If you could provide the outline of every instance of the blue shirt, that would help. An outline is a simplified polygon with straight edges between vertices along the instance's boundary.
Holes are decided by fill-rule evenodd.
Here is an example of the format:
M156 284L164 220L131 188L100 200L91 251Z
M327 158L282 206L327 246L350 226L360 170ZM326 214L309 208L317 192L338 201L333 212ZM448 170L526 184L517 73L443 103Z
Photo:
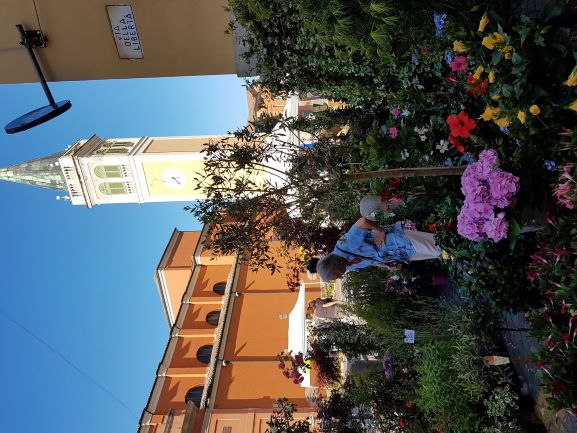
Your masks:
M386 230L386 237L385 241L381 247L377 248L374 243L374 231L353 226L346 234L339 239L333 251L334 254L347 260L354 263L347 265L347 270L355 270L362 269L367 267L406 261L415 254L415 249L409 240L405 237L400 223L397 223L388 230Z

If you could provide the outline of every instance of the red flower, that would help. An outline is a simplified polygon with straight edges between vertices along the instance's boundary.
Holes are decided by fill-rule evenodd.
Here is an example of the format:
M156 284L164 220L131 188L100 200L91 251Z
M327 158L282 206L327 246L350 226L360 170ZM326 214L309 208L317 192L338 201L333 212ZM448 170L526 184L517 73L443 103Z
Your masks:
M473 96L477 96L486 94L487 92L488 81L484 80L476 82L474 77L472 74L467 77L467 89L466 93Z
M455 224L451 222L449 222L445 224L445 226L446 230L450 232L454 232L455 230Z
M565 333L562 335L562 339L566 346L567 344L568 346L568 344L570 340L570 335L569 333Z
M476 128L476 123L474 119L469 119L467 112L462 111L457 115L449 115L446 121L451 129L451 134L455 137L470 138L470 131Z
M459 153L464 154L465 152L464 146L460 143L456 137L451 134L450 134L448 138L449 142L454 146Z
M455 74L454 73L450 73L446 78L447 82L451 84L453 84L457 82L457 78Z
M555 346L555 342L553 340L551 336L549 336L544 340L544 344L549 347L552 348Z
M404 429L407 425L407 420L406 422L405 418L401 417L399 421L399 425L401 429Z
M560 314L565 315L567 313L568 309L568 303L567 305L564 301L563 303L560 310Z
M429 52L428 48L424 47L421 47L420 50L420 54L421 56L425 56L429 54Z
M413 409L414 407L414 405L412 401L410 401L406 403L405 406L409 409Z
M566 389L565 385L562 383L558 383L553 387L552 392L554 394L564 394Z
M538 278L538 274L534 272L531 272L527 273L527 279L532 282L536 279Z
M437 227L436 224L432 223L430 223L429 225L428 223L428 228L429 232L434 233L438 232L437 231Z

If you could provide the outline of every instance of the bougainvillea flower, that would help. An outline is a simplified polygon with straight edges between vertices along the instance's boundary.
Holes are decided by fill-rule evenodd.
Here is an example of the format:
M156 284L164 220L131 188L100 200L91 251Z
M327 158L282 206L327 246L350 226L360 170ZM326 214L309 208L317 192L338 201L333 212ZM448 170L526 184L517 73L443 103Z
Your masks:
M464 147L459 141L456 137L451 134L450 134L448 138L449 142L454 146L459 153L463 154L465 153L465 149Z
M479 23L478 30L479 32L483 32L489 22L489 19L486 13L482 16L482 17Z
M455 72L466 72L468 66L468 62L465 56L457 56L450 64L451 70Z
M455 40L453 43L453 51L456 53L464 53L466 50L466 48L463 42L459 40Z
M563 84L567 86L576 86L577 84L577 67L575 67L570 74L568 78Z
M470 119L467 113L462 111L457 115L449 115L446 121L449 126L451 130L451 135L455 137L470 138L470 131L476 128L476 123L474 119ZM449 139L450 143L455 145L451 140L451 136Z
M521 122L519 123L524 124L526 123L526 113L524 111L520 110L519 111L517 115L517 119Z
M535 116L539 115L541 111L538 105L533 104L533 105L530 106L529 110L531 114Z

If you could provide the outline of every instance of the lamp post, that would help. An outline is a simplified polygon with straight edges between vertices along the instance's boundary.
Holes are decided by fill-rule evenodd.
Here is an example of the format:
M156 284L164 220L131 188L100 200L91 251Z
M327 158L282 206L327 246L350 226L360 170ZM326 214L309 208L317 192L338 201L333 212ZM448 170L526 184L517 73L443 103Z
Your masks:
M72 106L70 100L55 101L51 93L38 61L33 50L35 48L45 47L45 41L40 31L26 31L20 23L16 27L22 38L20 44L26 48L29 54L49 104L29 112L15 119L6 125L4 129L7 134L11 134L24 131L41 124L49 120L58 116L66 111Z

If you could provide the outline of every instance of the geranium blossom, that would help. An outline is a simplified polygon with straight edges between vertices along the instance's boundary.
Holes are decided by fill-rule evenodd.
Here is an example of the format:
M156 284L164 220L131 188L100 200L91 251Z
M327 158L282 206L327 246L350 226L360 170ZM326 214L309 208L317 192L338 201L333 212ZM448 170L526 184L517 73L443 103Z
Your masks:
M457 115L449 115L446 121L451 129L451 134L455 137L459 137L466 138L470 137L470 131L476 128L476 123L474 119L469 119L467 112L462 111Z
M465 56L458 56L454 58L454 59L450 64L451 70L455 72L467 72L468 62Z

